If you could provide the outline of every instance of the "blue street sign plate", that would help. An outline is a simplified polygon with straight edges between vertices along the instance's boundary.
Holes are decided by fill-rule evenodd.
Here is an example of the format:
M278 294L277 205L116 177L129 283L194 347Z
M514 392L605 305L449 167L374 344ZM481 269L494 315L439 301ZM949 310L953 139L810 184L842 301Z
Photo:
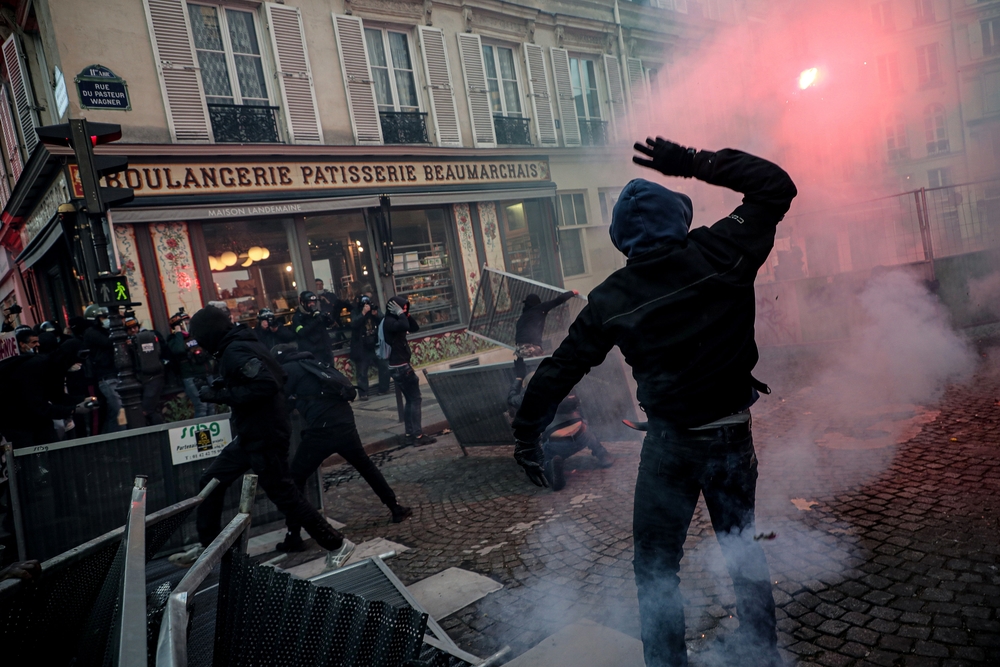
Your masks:
M126 81L114 74L109 68L100 65L92 65L85 68L75 77L82 109L97 109L130 111L131 108Z

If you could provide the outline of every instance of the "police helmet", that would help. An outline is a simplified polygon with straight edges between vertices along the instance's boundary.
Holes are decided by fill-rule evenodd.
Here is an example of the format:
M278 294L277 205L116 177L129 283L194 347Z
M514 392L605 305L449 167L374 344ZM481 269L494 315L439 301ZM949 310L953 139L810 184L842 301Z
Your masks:
M84 310L84 317L89 320L95 320L100 317L107 317L109 313L108 309L106 307L95 304L91 304Z

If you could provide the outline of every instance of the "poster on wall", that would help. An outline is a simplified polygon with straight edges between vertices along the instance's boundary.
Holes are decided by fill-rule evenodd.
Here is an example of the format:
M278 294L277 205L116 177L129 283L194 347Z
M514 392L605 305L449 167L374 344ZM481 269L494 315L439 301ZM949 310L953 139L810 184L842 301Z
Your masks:
M169 430L169 441L172 463L178 465L217 456L222 449L232 441L232 437L229 418L226 416L221 418L209 419L193 424Z
M18 348L14 333L11 332L0 334L0 361L18 355Z

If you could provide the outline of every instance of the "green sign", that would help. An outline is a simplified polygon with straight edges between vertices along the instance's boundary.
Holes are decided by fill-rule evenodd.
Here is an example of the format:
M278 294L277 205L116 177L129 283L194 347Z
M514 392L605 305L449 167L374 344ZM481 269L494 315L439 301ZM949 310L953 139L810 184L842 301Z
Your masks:
M116 306L130 304L131 299L126 276L107 276L105 277L99 277L94 279L95 296L96 303L103 306Z

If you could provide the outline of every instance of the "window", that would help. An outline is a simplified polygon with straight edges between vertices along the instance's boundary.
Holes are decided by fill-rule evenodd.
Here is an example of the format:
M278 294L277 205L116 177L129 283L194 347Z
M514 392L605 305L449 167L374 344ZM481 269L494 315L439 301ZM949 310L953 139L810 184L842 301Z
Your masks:
M414 112L419 110L419 104L408 37L405 33L366 27L364 31L370 66L375 86L377 104L380 112Z
M891 2L880 2L872 5L871 10L873 23L879 28L886 31L894 30L894 25Z
M392 212L392 228L394 251L394 280L397 294L408 299L410 303L410 313L423 329L435 329L459 324L460 313L455 291L455 279L451 262L452 244L448 231L448 216L445 209L437 208L402 210L394 208Z
M984 114L1000 113L1000 71L995 71L991 72L985 72L983 76L983 86Z
M559 194L561 224L558 233L563 274L567 277L586 273L583 240L582 236L583 230L571 228L588 224L584 193Z
M494 115L520 117L522 114L519 87L513 50L509 48L484 44L482 48L491 107Z
M559 195L561 211L561 226L565 227L572 226L588 225L587 219L585 201L585 194L581 193L575 193L571 194L563 194Z
M602 219L605 224L610 225L612 220L613 210L620 196L621 188L599 190L598 196L600 204Z
M647 68L646 75L648 82L650 94L654 101L657 99L660 91L659 75L660 73L658 68Z
M926 144L928 156L939 153L947 153L950 149L947 133L947 128L944 107L938 104L934 104L925 108L924 115L924 121Z
M936 188L945 187L951 184L948 167L928 170L928 182L930 188Z
M267 88L254 16L251 12L205 5L188 4L192 31L206 97L208 104L267 106L270 102Z
M915 4L915 14L914 25L920 25L933 23L935 19L934 15L933 0L914 0Z
M893 53L880 56L877 59L877 66L880 85L886 90L897 90L901 89L901 81L898 54Z
M886 119L886 135L888 155L888 159L892 161L909 158L909 149L906 131L905 119L902 114L890 114Z
M505 245L507 270L517 275L552 285L559 284L555 269L552 224L551 219L547 213L547 207L542 200L502 201L499 207L502 216L503 232L502 236Z
M941 81L941 76L939 58L939 44L931 44L917 47L917 61L918 81L920 85L925 85Z
M985 56L1000 54L1000 18L993 19L981 22L983 53Z
M596 67L594 61L578 58L570 58L571 79L575 104L578 118L582 120L601 119L601 112L597 86Z

